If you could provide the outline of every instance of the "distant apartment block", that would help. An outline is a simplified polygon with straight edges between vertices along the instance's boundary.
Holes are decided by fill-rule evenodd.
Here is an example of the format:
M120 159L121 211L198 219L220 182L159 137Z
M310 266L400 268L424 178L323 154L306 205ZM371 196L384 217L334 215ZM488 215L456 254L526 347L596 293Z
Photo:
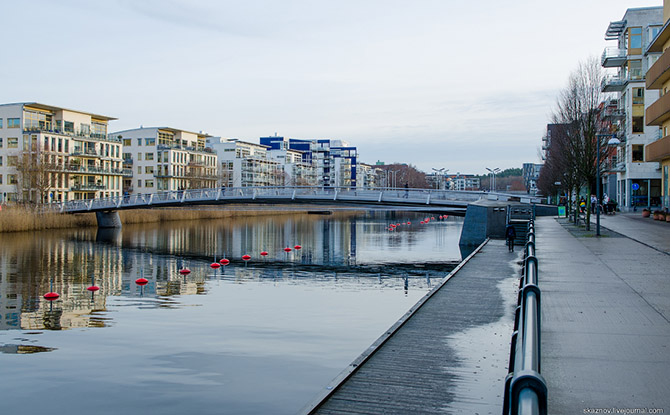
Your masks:
M381 178L383 174L383 170L375 165L371 165L363 163L359 163L357 167L357 188L363 189L367 189L376 188L381 186Z
M286 176L283 163L269 158L268 153L269 147L263 145L231 139L226 139L218 137L209 137L206 144L218 155L221 186L230 187L275 186L284 186L286 182Z
M612 170L616 175L616 183L605 183L606 188L610 188L610 198L616 188L616 198L620 208L626 210L650 206L657 207L661 205L661 175L657 159L651 160L645 157L645 147L660 138L659 120L654 124L649 124L649 119L645 120L645 112L650 117L650 109L660 96L657 91L646 87L645 75L648 68L653 67L660 54L656 52L643 53L663 27L663 7L628 8L621 21L614 21L609 24L605 36L606 40L616 41L616 46L606 48L601 59L602 66L611 71L602 83L602 92L613 94L616 100L611 103L618 106L607 110L612 113L613 125L617 126L618 134L621 144L617 150L617 163Z
M663 19L664 25L652 39L646 51L646 57L662 54L649 69L646 74L646 90L659 90L661 98L646 108L646 123L650 126L661 126L660 139L646 144L644 157L648 161L660 163L661 171L661 191L662 207L667 209L670 205L670 182L669 178L670 162L670 93L670 50L670 2L665 0L663 11Z
M525 188L528 193L533 194L537 193L537 181L539 177L543 164L523 163L522 168L522 175Z
M447 182L447 186L449 190L460 190L475 191L480 190L481 187L480 178L474 175L458 174L454 175L447 175L446 178Z
M260 138L260 143L269 147L273 150L289 149L302 152L303 162L313 166L315 170L315 185L323 187L357 187L357 176L358 156L356 148L341 140L321 139L299 139L272 136Z
M123 147L123 166L127 169L123 187L124 193L131 194L146 194L164 191L172 191L199 188L213 188L218 185L217 164L217 157L213 150L206 147L207 134L191 132L168 127L141 127L141 128L119 131L109 134L110 138L121 140Z
M44 203L118 196L122 193L122 153L120 140L107 135L108 123L116 118L32 102L0 105L0 202L17 201Z

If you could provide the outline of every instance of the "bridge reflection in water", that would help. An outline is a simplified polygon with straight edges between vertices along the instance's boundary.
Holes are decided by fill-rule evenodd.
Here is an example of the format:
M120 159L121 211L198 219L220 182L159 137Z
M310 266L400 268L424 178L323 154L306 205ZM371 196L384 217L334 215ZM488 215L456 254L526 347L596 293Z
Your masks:
M179 305L175 296L207 294L207 280L228 280L240 283L261 279L284 280L309 278L336 279L343 275L368 277L380 283L391 275L407 277L402 283L407 290L408 277L421 279L430 285L430 278L443 276L460 257L457 245L461 222L454 220L434 224L444 229L433 233L434 240L420 241L428 227L421 227L416 219L412 229L387 232L387 224L406 220L409 214L396 212L368 213L341 212L326 216L289 213L276 216L172 223L165 225L128 225L123 229L89 229L54 231L37 234L22 233L0 236L0 329L19 329L33 330L107 326L112 318L106 311L111 297L141 297L145 300L152 299L151 306L169 308ZM217 270L209 268L210 262L220 259L225 254L232 264ZM42 297L52 286L62 297L51 304ZM142 275L150 282L141 288L133 282ZM96 294L86 291L93 280L101 288ZM177 272L184 266L194 271L186 278ZM297 244L304 248L286 254L283 249ZM248 266L240 259L245 253L253 256ZM270 253L265 260L258 254L264 250Z

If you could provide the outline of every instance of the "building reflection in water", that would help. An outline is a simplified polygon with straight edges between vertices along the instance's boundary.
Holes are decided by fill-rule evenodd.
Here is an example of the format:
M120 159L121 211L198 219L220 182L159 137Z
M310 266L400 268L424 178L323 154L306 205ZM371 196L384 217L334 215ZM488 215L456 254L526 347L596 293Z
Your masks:
M348 267L357 264L359 245L382 251L413 243L420 231L388 234L386 222L396 219L394 211L380 214L337 213L329 216L297 214L252 217L142 225L127 225L121 230L87 229L0 235L0 329L53 330L83 327L105 327L110 321L106 313L109 301L118 296L154 298L156 307L173 307L179 303L174 296L206 294L205 281L209 279L229 279L242 283L246 280L262 278L280 279L303 276L309 265L329 266L337 277L337 267ZM220 259L224 255L232 261L231 265L217 270L208 267L212 261ZM53 302L46 301L43 296L52 286L61 297ZM283 248L301 244L302 249L285 254ZM240 258L246 253L252 256L251 264L244 266ZM138 286L134 281L141 276L149 281L145 287ZM193 272L186 277L178 273L182 267L189 267ZM94 282L101 289L95 293L85 290ZM264 250L270 254L263 260L258 254ZM408 291L408 281L405 277L401 282Z

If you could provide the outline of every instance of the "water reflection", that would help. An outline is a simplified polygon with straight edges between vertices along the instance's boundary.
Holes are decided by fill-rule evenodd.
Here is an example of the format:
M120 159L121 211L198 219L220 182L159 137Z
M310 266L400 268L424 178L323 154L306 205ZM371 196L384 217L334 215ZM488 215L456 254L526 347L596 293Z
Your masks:
M0 235L0 363L12 383L3 382L3 408L15 413L43 409L29 395L37 392L47 402L57 402L63 412L83 412L88 405L109 409L99 413L118 413L118 395L136 413L294 413L450 271L459 258L458 243L461 223L457 218L420 225L419 215L390 212L375 214L296 215L130 226L114 231L92 229L26 234ZM40 375L43 364L77 387L70 392L53 388ZM163 396L166 400L133 399L139 387L151 396ZM209 264L225 255L232 263L215 270ZM47 360L12 356L49 351ZM52 287L61 297L51 303L42 297ZM388 232L388 224L409 221L413 223ZM298 244L304 248L286 254L282 248ZM134 283L140 276L149 280L145 287ZM183 265L191 269L189 276L178 274ZM246 253L253 257L247 265L240 258ZM99 390L114 391L104 396L92 393ZM86 291L93 281L100 291ZM258 255L262 250L270 254L264 259Z
M127 226L122 229L82 229L33 234L26 233L3 235L0 255L0 329L59 329L81 327L106 327L112 320L100 316L107 308L108 296L154 297L153 306L167 308L179 306L174 296L206 294L206 280L217 279L242 283L255 280L267 280L288 282L309 278L316 282L336 281L354 274L360 279L379 275L378 280L382 286L393 275L402 277L404 290L408 291L410 279L423 276L430 287L430 273L445 275L448 271L443 264L458 261L460 256L452 250L455 232L448 232L448 226L460 226L459 222L434 224L444 227L444 232L434 232L433 251L422 249L420 238L429 228L425 226L399 228L392 233L387 231L387 223L399 220L395 211L382 214L354 215L347 213L332 216L290 215L197 222L172 223L166 226L145 225ZM216 270L206 266L212 261L225 255L232 263ZM54 302L46 301L42 295L52 288L62 296ZM302 249L285 253L282 248L302 244ZM177 271L186 266L193 270L192 275L184 276ZM147 286L138 286L135 281L140 275L148 280ZM253 256L248 268L241 258L245 253ZM86 290L93 282L101 288L96 293ZM270 254L264 258L258 256L263 249ZM443 252L444 247L450 247L451 251Z

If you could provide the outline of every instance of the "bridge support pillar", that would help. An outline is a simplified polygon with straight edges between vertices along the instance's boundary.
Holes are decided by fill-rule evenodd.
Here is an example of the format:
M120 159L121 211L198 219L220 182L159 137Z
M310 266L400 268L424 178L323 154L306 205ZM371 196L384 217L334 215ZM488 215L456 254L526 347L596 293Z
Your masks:
M96 212L96 217L97 223L99 228L121 228L122 225L118 211L106 211L102 212Z

